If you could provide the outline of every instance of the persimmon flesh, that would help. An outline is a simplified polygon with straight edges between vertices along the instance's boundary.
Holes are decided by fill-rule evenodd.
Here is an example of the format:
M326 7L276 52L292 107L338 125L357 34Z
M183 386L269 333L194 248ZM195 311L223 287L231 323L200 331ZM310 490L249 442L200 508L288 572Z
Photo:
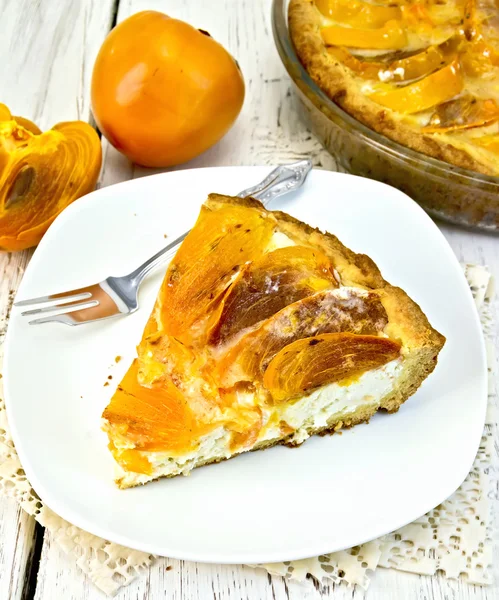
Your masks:
M396 88L390 88L386 91L381 91L371 94L370 98L375 102L386 107L404 114L412 114L423 111L450 100L462 91L464 83L459 59L455 58L441 69L422 79L404 86Z
M271 393L275 401L288 400L321 386L361 375L366 371L377 368L397 358L400 351L400 344L389 339L375 336L365 336L348 333L329 333L295 341L284 348L272 359L265 373L263 381L264 385Z
M138 362L134 361L122 381L103 415L112 425L125 429L129 438L134 440L136 448L140 450L157 451L184 451L192 448L198 426L195 417L182 393L176 387L171 380L165 379L159 386L143 387L138 381Z
M4 104L0 103L0 121L15 121L19 125L24 128L28 131L36 135L38 135L42 133L39 127L34 123L30 120L23 117L11 115L9 108Z
M499 106L493 98L485 99L477 98L468 94L459 96L459 97L437 106L428 124L423 130L430 133L437 132L449 132L487 126L499 120Z
M196 338L196 328L191 327L200 319L210 314L216 303L229 285L241 266L260 257L273 232L274 223L256 208L241 206L228 206L214 212L203 205L197 221L170 264L158 297L162 324L165 332L188 344Z
M131 16L111 31L100 49L93 71L91 94L93 113L100 129L107 139L133 162L149 167L166 167L186 162L211 147L229 130L239 113L244 99L244 81L237 63L225 49L208 34L184 22L155 11L144 11Z
M302 246L290 246L274 250L248 266L240 272L240 276L231 285L224 297L215 316L215 322L210 333L210 343L223 342L238 332L271 316L290 304L324 289L338 286L333 274L333 267L325 256L316 250Z
M58 123L52 129L41 133L33 122L12 116L10 120L0 120L0 250L13 251L21 250L37 245L52 222L69 204L94 189L101 167L101 147L98 135L88 123L79 121ZM0 109L8 117L6 112L0 105ZM22 126L21 122L25 123L29 128Z
M327 333L340 333L345 332L362 335L375 336L381 332L388 322L387 314L378 296L373 293L361 295L328 289L289 305L268 319L256 330L246 334L239 341L220 361L215 375L222 387L229 387L238 381L261 381L269 364L277 353L290 344L298 340Z

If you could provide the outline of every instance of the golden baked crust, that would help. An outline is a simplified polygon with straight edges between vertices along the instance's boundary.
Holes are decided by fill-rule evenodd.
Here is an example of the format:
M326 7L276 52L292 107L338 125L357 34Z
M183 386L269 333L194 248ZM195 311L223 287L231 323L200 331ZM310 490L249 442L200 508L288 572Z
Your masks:
M352 71L333 56L329 54L320 33L322 20L321 14L312 0L291 0L288 14L290 34L299 59L312 78L323 91L337 104L356 119L375 131L411 149L452 164L488 175L499 175L499 161L489 152L475 146L453 138L445 133L428 134L423 132L417 123L412 123L394 111L381 106L362 93Z
M420 307L402 290L385 281L375 263L367 255L355 253L341 243L336 236L313 228L283 212L266 210L257 199L210 194L204 205L205 209L214 213L228 207L246 207L254 209L258 217L270 221L274 233L284 234L297 248L308 247L325 257L326 263L334 266L335 274L334 286L357 288L366 296L374 295L381 311L387 315L377 333L397 346L397 359L403 356L396 377L396 385L376 404L361 405L346 414L336 412L327 420L327 424L316 425L312 422L304 426L307 435L331 432L366 421L379 409L393 413L414 393L436 366L438 354L446 339L432 327ZM147 460L148 452L157 453L158 445L139 446L138 455L130 456L120 462L120 451L137 453L136 442L141 443L147 436L148 429L140 429L140 435L130 436L130 431L140 425L141 416L133 412L122 411L122 405L130 400L144 384L135 373L131 387L129 379L133 364L104 413L105 428L108 433L113 453L122 468L116 483L122 488L132 487L160 477L178 475L179 471L170 474L129 469L129 460L140 461ZM167 357L172 348L165 341L169 334L162 334L163 322L160 292L155 306L146 326L142 344L150 338L154 341L139 350L139 357L160 350L160 367L166 369L167 381L161 372L161 385L169 385L173 390L172 403L173 411L185 401L177 397L180 393L176 386L181 385L184 352ZM235 447L231 457L247 449L263 449L277 444L298 445L302 441L293 437L296 430L291 433L283 429L278 437L252 442L252 447ZM211 378L217 376L212 363L196 362L194 378L205 383L203 369L208 365ZM222 460L228 457L209 456L197 458L190 468ZM149 427L161 414L153 411L145 418ZM174 384L170 382L171 371L167 360L173 361L173 369L177 368ZM190 350L202 358L205 344L197 349L194 343ZM224 359L237 345L232 345L219 356ZM219 378L219 389L233 389ZM158 401L154 396L148 396L145 401L149 405ZM217 355L209 354L217 367ZM166 404L160 403L155 407L164 410ZM144 367L147 371L152 363L146 361ZM194 382L189 378L189 389ZM174 260L170 269L176 269ZM165 282L171 281L166 275ZM254 332L259 332L258 324Z

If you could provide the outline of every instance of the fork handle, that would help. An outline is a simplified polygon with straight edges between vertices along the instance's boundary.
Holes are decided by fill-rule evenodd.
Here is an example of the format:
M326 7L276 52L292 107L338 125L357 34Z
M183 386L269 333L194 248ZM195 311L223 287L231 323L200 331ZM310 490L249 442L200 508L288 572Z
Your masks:
M237 194L238 197L244 197L251 196L260 200L265 206L272 200L277 197L300 188L312 168L312 162L307 159L286 165L282 165L272 170L267 177L258 184L242 191ZM190 231L187 231L170 243L127 276L128 279L132 279L138 286L145 276L153 269L167 261L169 262L175 255L179 247Z

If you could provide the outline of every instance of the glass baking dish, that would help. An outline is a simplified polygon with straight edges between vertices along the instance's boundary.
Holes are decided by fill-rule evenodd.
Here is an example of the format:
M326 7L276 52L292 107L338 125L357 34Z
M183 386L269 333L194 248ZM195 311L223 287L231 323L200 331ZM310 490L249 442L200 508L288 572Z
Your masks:
M332 101L311 78L296 56L287 26L287 12L288 0L273 0L272 13L272 23L275 43L284 65L294 84L299 112L307 125L343 169L350 173L367 177L384 182L401 190L418 202L431 216L457 224L499 232L499 177L487 176L440 161L405 147L370 129L352 117Z

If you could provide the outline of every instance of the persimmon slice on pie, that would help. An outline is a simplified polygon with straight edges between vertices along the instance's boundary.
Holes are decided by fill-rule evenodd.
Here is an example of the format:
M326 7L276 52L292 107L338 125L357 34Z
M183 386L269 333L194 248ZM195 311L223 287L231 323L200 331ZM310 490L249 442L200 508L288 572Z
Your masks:
M103 414L109 445L119 470L117 484L124 489L156 479L189 473L195 467L224 460L247 451L267 448L276 444L298 445L312 435L364 423L379 409L394 413L433 370L445 340L430 324L418 305L401 290L387 283L370 257L350 251L333 235L316 230L284 213L267 211L259 201L211 194L203 206L198 219L168 269L133 362Z
M424 2L407 0L289 0L289 30L298 57L312 78L332 100L354 117L372 129L412 149L459 166L490 175L499 175L499 5L491 0L428 0Z

